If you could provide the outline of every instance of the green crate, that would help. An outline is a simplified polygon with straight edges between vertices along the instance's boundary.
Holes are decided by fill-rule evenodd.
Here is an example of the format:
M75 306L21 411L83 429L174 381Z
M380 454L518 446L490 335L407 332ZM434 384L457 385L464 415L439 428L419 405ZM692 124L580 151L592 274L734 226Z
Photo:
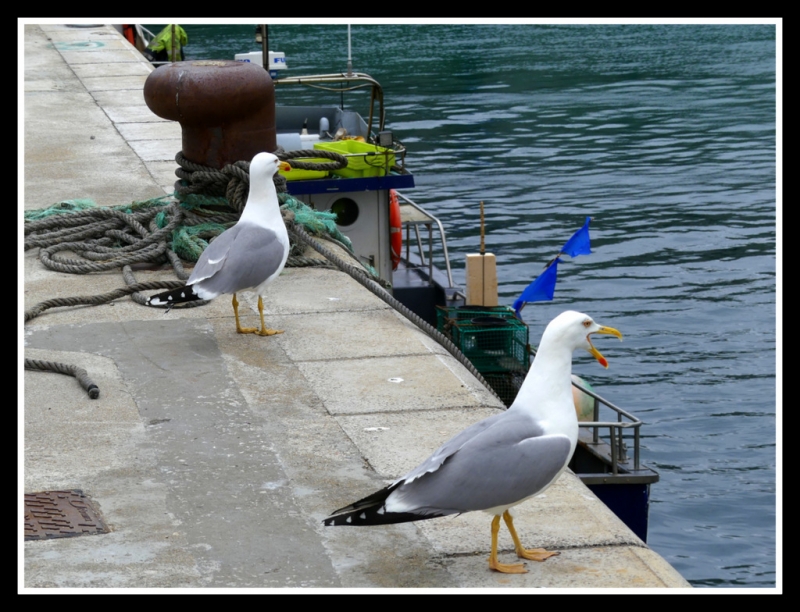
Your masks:
M488 316L497 316L506 319L516 319L513 309L506 306L489 307L479 306L445 307L437 306L437 327L439 331L444 333L452 339L452 335L449 332L455 322L463 322L477 317Z
M450 338L473 364L507 407L512 404L528 372L530 361L529 331L527 325L516 317L513 310L506 306L491 307L473 306L455 308L437 307L437 326L440 331Z
M448 336L482 374L508 372L525 374L528 369L530 358L528 339L529 330L526 324L515 317L513 311L507 307L483 308L439 308L437 315L439 329Z

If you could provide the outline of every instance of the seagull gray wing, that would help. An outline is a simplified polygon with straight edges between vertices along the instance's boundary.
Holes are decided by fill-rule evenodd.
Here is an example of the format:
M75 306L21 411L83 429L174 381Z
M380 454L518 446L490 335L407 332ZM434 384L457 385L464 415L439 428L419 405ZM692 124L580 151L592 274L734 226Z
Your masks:
M252 224L239 224L224 233L208 246L209 256L203 258L203 263L198 265L192 275L198 277L195 281L203 290L218 294L227 293L229 294L256 287L280 270L281 265L285 259L286 251L274 231ZM216 247L217 242L222 240L222 244Z
M435 451L432 455L418 466L408 473L395 481L395 483L403 481L410 483L425 474L436 471L447 459L461 448L466 442L479 435L494 424L497 421L504 418L508 418L508 412L502 412L482 420L470 426L449 440Z
M419 475L412 480L408 479L393 492L387 510L394 512L407 512L452 514L514 504L543 490L563 469L570 452L570 439L564 435L542 435L542 428L525 414L502 414L506 419L492 417L492 421L445 458L438 469Z
M241 225L237 224L223 232L210 242L201 255L190 276L187 281L187 285L192 285L208 278L217 273L222 267L230 249L233 245L241 229Z

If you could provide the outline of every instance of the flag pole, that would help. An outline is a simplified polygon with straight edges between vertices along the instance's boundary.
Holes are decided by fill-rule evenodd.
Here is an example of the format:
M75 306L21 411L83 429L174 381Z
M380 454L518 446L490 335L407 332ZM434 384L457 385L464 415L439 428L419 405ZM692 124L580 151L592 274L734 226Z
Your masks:
M466 275L466 304L472 306L494 307L498 306L498 297L496 259L494 253L486 253L485 240L485 221L484 202L480 200L480 246L478 254L467 254L465 271Z
M480 254L483 255L485 254L485 235L484 212L484 203L482 200L480 203Z

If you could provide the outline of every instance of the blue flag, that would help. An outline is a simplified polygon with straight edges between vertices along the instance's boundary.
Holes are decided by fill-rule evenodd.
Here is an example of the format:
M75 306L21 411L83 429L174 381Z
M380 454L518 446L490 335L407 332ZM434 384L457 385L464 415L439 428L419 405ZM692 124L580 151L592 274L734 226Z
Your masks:
M544 272L537 277L523 292L519 298L515 301L513 307L518 318L522 309L527 302L544 301L549 301L553 299L554 291L557 278L557 264L561 261L558 256L566 254L572 257L591 254L589 228L591 217L586 217L583 227L576 231L564 245L557 256L547 266Z
M566 254L572 257L591 254L590 246L589 225L592 218L586 217L585 223L565 244L558 255Z
M549 301L553 299L554 291L557 278L557 265L562 261L557 257L549 265L522 293L520 297L514 302L513 307L518 316L525 303L539 301Z

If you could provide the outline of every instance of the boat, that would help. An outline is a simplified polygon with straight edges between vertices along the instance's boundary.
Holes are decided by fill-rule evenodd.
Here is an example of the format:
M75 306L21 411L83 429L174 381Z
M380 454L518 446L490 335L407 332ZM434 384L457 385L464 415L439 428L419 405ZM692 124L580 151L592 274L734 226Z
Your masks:
M304 180L288 180L287 189L290 194L316 210L336 212L338 228L352 241L355 253L362 263L375 271L380 278L391 285L393 296L433 326L437 324L437 306L455 307L464 305L465 292L454 284L443 224L407 196L404 190L415 187L414 177L405 164L406 149L386 127L383 91L378 81L363 73L344 73L280 78L275 80L277 100L289 86L314 87L337 91L337 95L367 88L372 103L365 120L358 112L337 106L276 106L277 143L289 152L293 145L306 150L311 148L341 152L348 160L348 168L326 176ZM433 265L434 240L441 246L445 264L444 272ZM392 217L395 205L399 214L393 226ZM336 140L336 132L347 134L346 139ZM314 131L309 137L300 133Z
M414 175L406 164L407 149L387 125L384 92L378 81L368 74L353 71L350 59L344 72L301 76L285 76L285 55L267 49L266 25L260 27L262 51L237 54L238 60L256 63L259 57L266 59L265 69L271 72L275 89L275 128L279 154L297 168L285 173L288 193L313 209L335 213L337 228L351 241L355 257L390 289L393 297L425 323L452 340L507 406L512 403L536 350L528 342L528 327L509 307L468 305L466 290L454 283L443 223L406 194L415 186ZM569 467L639 538L646 542L651 485L660 479L657 473L640 462L641 420L598 395L583 379L576 379L576 402L588 406L580 422L579 443ZM331 151L346 157L347 166L333 170L304 169L302 161L313 162L318 151ZM353 110L353 97L369 98L361 112ZM284 104L298 88L304 104ZM434 265L434 248L444 263L444 270ZM325 92L334 102L315 102Z

